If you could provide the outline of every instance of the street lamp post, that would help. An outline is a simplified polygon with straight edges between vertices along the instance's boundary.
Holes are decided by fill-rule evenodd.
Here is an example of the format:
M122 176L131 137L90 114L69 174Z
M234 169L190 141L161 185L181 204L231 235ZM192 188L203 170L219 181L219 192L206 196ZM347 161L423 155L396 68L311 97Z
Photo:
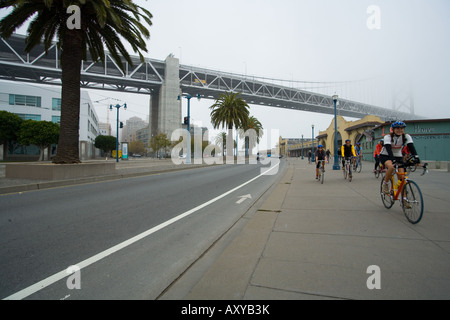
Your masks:
M302 144L301 157L302 161L304 159L304 155L303 144L304 140L303 139L303 133L302 135Z
M338 151L337 134L338 136L337 127L337 106L338 94L337 96L336 94L332 96L332 98L334 102L334 112L335 132L334 151L335 149L334 156L334 161L333 170L340 170L339 159L338 155Z
M117 127L116 136L116 162L119 162L119 109L123 106L126 111L127 107L126 102L124 105L120 105L118 104L114 106L112 105L110 105L110 110L114 109L113 108L113 107L117 109L117 124L116 129Z
M187 108L187 129L188 133L187 142L187 147L186 164L191 164L191 144L190 124L190 100L192 97L189 93L184 96L187 100L188 101ZM198 100L202 99L201 98L200 94L197 94L197 95ZM178 96L178 100L181 100L181 96Z
M315 162L315 152L314 147L315 149L314 142L314 124L312 124L312 153L311 157L312 155L311 161L314 162Z

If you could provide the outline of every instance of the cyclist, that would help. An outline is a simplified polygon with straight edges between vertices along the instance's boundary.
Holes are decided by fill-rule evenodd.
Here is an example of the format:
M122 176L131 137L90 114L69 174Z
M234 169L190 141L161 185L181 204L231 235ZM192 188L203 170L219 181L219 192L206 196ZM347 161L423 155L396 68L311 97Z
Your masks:
M355 150L355 149L351 144L350 138L345 141L345 144L341 147L342 161L342 169L345 170L345 160L346 160L352 157L356 157Z
M355 148L355 152L357 156L361 157L361 152L362 148L361 147L361 143L359 142L357 142Z
M384 140L380 140L376 146L374 153L375 163L374 173L377 169L380 164L380 153L384 145Z
M318 179L319 171L319 167L322 162L323 173L324 171L325 173L325 169L324 165L325 163L324 161L320 162L320 160L326 160L326 153L324 149L323 150L323 145L319 144L321 145L318 145L318 148L315 153L316 159L316 179Z
M355 153L357 157L358 161L361 161L362 157L361 150L362 152L361 143L359 142L357 142L355 148ZM354 161L354 166L356 163L356 158Z
M410 135L403 132L407 124L401 121L396 121L391 125L393 132L384 136L384 145L382 150L380 153L380 161L387 169L382 189L383 193L389 194L390 190L389 186L389 182L395 169L393 163L396 162L399 164L398 169L399 173L404 173L403 159L402 154L402 148L406 145L413 156L413 163L420 163L420 161L412 139ZM402 175L398 175L399 182L402 180Z

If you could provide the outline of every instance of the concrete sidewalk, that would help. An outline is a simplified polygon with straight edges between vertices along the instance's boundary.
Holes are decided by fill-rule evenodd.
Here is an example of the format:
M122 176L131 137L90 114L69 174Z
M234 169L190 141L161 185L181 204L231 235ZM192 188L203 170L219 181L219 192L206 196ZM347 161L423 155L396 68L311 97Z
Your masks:
M363 173L355 173L352 183L344 180L341 171L333 171L331 163L326 166L325 184L321 185L314 178L314 167L303 160L290 158L287 162L289 167L282 179L256 208L242 219L219 241L162 295L159 299L241 299L245 300L304 299L450 299L450 200L448 196L450 189L450 174L434 171L422 177L416 172L409 176L420 185L424 197L425 209L424 217L418 225L408 223L398 203L389 210L384 208L379 195L380 181L372 175L373 163L363 162ZM369 289L368 284L380 284L380 289Z

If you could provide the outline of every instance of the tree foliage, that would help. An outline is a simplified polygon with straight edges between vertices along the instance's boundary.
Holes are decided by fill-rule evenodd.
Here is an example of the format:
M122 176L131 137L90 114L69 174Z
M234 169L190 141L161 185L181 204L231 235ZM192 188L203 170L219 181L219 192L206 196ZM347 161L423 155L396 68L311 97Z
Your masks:
M95 147L105 152L106 153L110 153L111 151L116 149L116 138L117 137L100 135L101 136L97 136L95 140Z
M249 105L240 97L240 93L227 92L226 94L221 94L214 104L210 107L211 111L211 121L213 125L214 129L222 128L226 127L228 129L239 128L243 128L248 121L249 115Z
M0 144L5 144L9 141L14 141L18 139L18 134L23 121L20 117L12 113L5 111L0 111Z
M53 144L57 144L59 137L60 128L58 124L48 121L43 121L27 120L22 123L19 133L18 138L18 142L23 145L37 145L40 149L40 160L43 160L44 150L49 147Z
M160 133L152 137L149 144L150 147L157 156L158 157L159 156L162 149L166 149L172 145L172 143L165 133Z

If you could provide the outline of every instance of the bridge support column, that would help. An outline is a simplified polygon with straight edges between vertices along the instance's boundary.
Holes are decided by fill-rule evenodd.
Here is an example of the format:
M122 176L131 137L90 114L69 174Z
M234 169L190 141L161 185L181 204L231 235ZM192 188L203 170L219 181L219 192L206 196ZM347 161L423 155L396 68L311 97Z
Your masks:
M170 55L165 59L165 80L156 96L152 95L150 102L149 136L149 140L153 136L159 133L165 133L170 138L174 130L181 128L182 110L181 104L178 100L178 97L181 93L179 74L179 60Z

